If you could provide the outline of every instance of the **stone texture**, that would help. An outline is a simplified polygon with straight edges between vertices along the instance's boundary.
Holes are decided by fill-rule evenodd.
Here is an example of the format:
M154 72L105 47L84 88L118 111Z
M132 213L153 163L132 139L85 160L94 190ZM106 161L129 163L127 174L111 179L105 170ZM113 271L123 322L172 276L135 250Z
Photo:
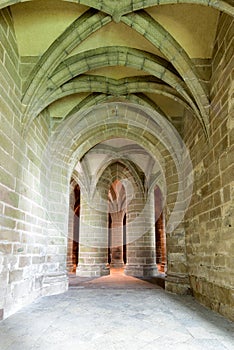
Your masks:
M148 349L179 349L200 350L204 348L221 350L226 349L231 350L233 346L233 324L219 315L198 304L191 296L178 296L167 293L154 284L131 277L125 276L113 271L113 275L92 279L71 277L71 286L68 292L55 296L42 298L0 323L1 349L43 349L62 349L67 346L71 349L117 349L121 348Z
M230 98L231 84L231 72L229 68L229 55L234 49L224 40L230 33L233 23L228 16L222 15L219 21L219 29L217 35L212 65L211 88L210 129L210 139L208 144L199 133L196 123L185 128L185 138L190 148L195 172L194 192L190 208L186 216L186 232L188 268L192 291L199 301L233 320L234 301L232 292L233 286L233 269L226 257L233 257L231 232L233 224L229 215L233 204L233 195L229 191L233 181L232 160L228 158L232 148L228 126L232 117L227 107L231 102ZM191 132L191 127L195 131L193 136ZM225 237L229 237L228 242Z
M0 112L1 135L0 156L1 197L0 201L1 219L0 246L0 318L7 317L22 307L42 295L64 292L67 288L66 268L76 269L77 262L72 259L74 236L72 227L73 213L69 208L69 185L72 175L81 186L82 206L78 272L82 275L97 276L109 274L108 249L108 194L112 183L118 178L130 181L135 195L126 196L130 203L126 208L128 245L126 255L126 274L148 277L156 275L154 212L151 196L156 185L165 190L165 204L163 214L166 229L167 271L165 286L168 291L181 294L192 293L201 302L233 320L233 189L233 9L229 2L201 1L201 4L224 10L219 17L215 41L210 43L214 49L212 58L191 60L186 51L166 28L143 11L151 2L113 3L104 1L87 10L71 24L62 33L40 57L19 56L17 32L10 6L13 1L1 1L0 22L1 39L0 48L1 95ZM108 146L103 159L98 158L96 169L85 162L81 172L79 167L88 152L92 153L97 144L116 138L130 140L146 151L140 154L139 147L116 150ZM191 342L187 344L180 343L178 347L218 347L219 339L195 338L201 330L190 328L195 339L185 332ZM142 333L134 335L143 346L154 347L154 341L145 343L145 338L154 331L145 329ZM181 137L183 136L192 161L194 179L192 179ZM113 34L120 20L127 31L123 38ZM111 24L110 37L94 45L96 37L101 41L106 24ZM142 46L128 38L134 30L142 41ZM193 193L189 209L183 219L186 204L190 199L190 186L193 182ZM180 135L176 134L169 122L177 119ZM18 347L10 336L6 341L6 346ZM173 347L171 335L166 341L166 347ZM155 9L168 1L159 0ZM112 161L103 162L108 153ZM52 111L56 103L59 115ZM124 165L124 169L115 165L118 161ZM130 344L132 339L127 339L126 344ZM145 46L148 39L151 46ZM142 318L141 312L136 318Z

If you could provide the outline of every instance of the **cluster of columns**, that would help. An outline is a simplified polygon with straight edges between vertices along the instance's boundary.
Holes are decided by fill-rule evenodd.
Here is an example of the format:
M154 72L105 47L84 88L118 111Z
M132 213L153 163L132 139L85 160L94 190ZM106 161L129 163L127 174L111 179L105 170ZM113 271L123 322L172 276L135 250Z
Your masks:
M76 274L80 276L91 277L95 276L97 277L107 275L109 274L108 251L108 207L106 202L99 203L88 200L85 196L81 196L80 224L79 245L79 261Z
M154 195L153 191L145 202L140 195L136 195L131 201L126 209L126 264L124 263L123 248L124 244L123 239L124 236L123 231L124 227L123 223L125 212L124 210L110 213L111 217L111 226L109 229L109 220L108 203L104 201L98 204L88 200L81 195L79 226L79 262L75 273L80 276L91 277L96 277L108 275L110 271L110 267L119 268L124 268L125 274L140 277L150 277L158 275L156 259L155 234L155 220ZM108 249L110 253L108 257Z

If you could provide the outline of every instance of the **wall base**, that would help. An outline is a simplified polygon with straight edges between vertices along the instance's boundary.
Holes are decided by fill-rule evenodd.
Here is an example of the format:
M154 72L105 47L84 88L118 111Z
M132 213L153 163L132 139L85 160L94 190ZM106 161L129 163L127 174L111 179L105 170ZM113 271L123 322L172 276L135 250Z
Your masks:
M59 294L64 292L68 290L68 282L69 284L67 273L65 272L55 272L57 273L52 273L48 274L44 277L43 284L42 294L43 296Z
M204 279L205 278L201 278L194 276L190 276L190 281L194 297L202 304L219 313L233 321L234 321L234 292L232 288L228 288L223 286L219 286Z
M187 295L191 294L191 290L188 276L183 274L167 274L167 276L165 280L165 290L169 292L181 295Z
M68 290L68 277L66 272L55 272L57 273L52 273L42 276L37 277L38 283L34 285L34 289L26 289L26 286L32 285L32 280L24 281L21 283L16 283L14 286L13 293L8 293L5 305L1 306L4 307L0 309L0 320L5 319L14 314L21 309L29 305L37 299L41 297L63 293Z

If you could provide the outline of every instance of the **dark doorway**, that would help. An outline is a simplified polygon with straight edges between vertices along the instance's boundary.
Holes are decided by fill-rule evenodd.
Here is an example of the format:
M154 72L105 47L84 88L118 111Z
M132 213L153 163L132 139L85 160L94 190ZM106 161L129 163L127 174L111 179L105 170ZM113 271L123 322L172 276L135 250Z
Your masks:
M163 208L163 197L161 191L159 187L156 187L154 192L155 212L155 234L156 258L156 262L158 269L158 271L163 273L165 272L166 264L166 238L164 225Z
M73 231L73 246L72 257L73 267L73 271L76 271L76 267L78 266L79 248L79 239L80 219L80 189L79 185L76 185L74 189L75 202L74 207L74 212Z
M127 261L127 251L126 236L126 215L125 213L123 220L123 259L125 265Z

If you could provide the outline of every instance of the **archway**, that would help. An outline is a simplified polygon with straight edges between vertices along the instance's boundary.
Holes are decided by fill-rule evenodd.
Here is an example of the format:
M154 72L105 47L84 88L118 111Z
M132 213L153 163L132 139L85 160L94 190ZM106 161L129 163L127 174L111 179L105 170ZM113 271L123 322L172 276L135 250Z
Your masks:
M68 223L68 234L67 257L67 271L70 273L75 273L78 265L79 247L79 239L80 223L79 225L80 217L80 187L73 178L71 181L70 203Z
M124 254L123 256L124 250L123 248L124 244L124 218L126 210L126 194L125 189L121 181L117 180L112 183L112 184L108 194L109 202L109 207L110 229L109 234L110 240L109 238L110 246L110 266L114 268L122 268L124 265Z
M87 198L94 200L96 186L104 169L114 161L122 160L122 149L114 149L109 152L111 159L107 160L101 153L100 145L108 146L106 142L117 139L129 140L128 149L124 149L124 158L131 162L131 156L130 151L145 152L141 159L147 159L147 163L143 161L145 177L141 183L140 195L144 194L146 200L152 193L152 209L153 207L153 189L157 183L167 197L167 211L166 224L169 246L172 239L170 234L174 230L173 242L180 240L181 234L179 230L175 232L176 228L183 218L183 214L189 202L190 187L186 193L186 200L182 188L186 188L192 181L185 181L184 172L185 164L187 171L189 162L186 150L177 133L160 115L151 110L139 108L132 104L118 103L108 103L90 110L80 112L78 117L75 113L67 121L66 127L59 127L54 135L53 149L55 149L54 155L56 155L57 145L61 143L61 137L63 137L63 149L67 151L59 154L60 173L56 170L55 179L61 177L61 182L65 179L64 174L72 175L75 168L79 174L79 182L81 186L81 197L85 204ZM98 264L94 264L97 271L93 271L94 275L108 273L108 208L106 208L109 188L99 192L100 205L92 219L92 211L88 204L85 211L90 213L85 219L90 219L91 231L88 226L83 228L87 232L85 239L91 240L92 230L98 233L98 239L103 246L99 249L93 246L93 261L103 253L103 258L99 260ZM168 255L167 288L177 287L181 282L182 288L187 288L185 278L178 277L178 271L182 271L179 265L173 263L174 255L169 248ZM91 164L99 164L97 168L91 174L86 166L81 169L77 169L77 163L83 162L87 154L91 154L95 150L99 158L98 162L93 160ZM126 235L129 237L129 226L134 233L141 235L146 229L139 224L141 219L136 216L130 227L129 224L129 210L126 216L128 230ZM129 261L131 250L128 243L126 269L128 274L138 276L150 272L136 270L136 264L131 265ZM103 212L100 221L103 225L97 229L94 216L100 217L100 207ZM169 194L174 186L177 192L169 197L164 188L169 189ZM185 255L184 245L180 252L181 260ZM154 214L153 216L154 255L155 253ZM100 125L99 117L105 123L105 127ZM145 261L148 260L147 250L145 250ZM140 130L143 123L145 127L145 131ZM133 162L137 165L138 155ZM79 127L77 130L77 116L79 120ZM114 180L113 177L111 182L108 181L109 187ZM172 168L174 176L170 176ZM156 261L153 266L156 270ZM136 246L131 249L136 251ZM146 209L144 214L150 211ZM151 220L151 216L146 219ZM175 283L174 275L177 279ZM67 162L69 159L69 167Z

